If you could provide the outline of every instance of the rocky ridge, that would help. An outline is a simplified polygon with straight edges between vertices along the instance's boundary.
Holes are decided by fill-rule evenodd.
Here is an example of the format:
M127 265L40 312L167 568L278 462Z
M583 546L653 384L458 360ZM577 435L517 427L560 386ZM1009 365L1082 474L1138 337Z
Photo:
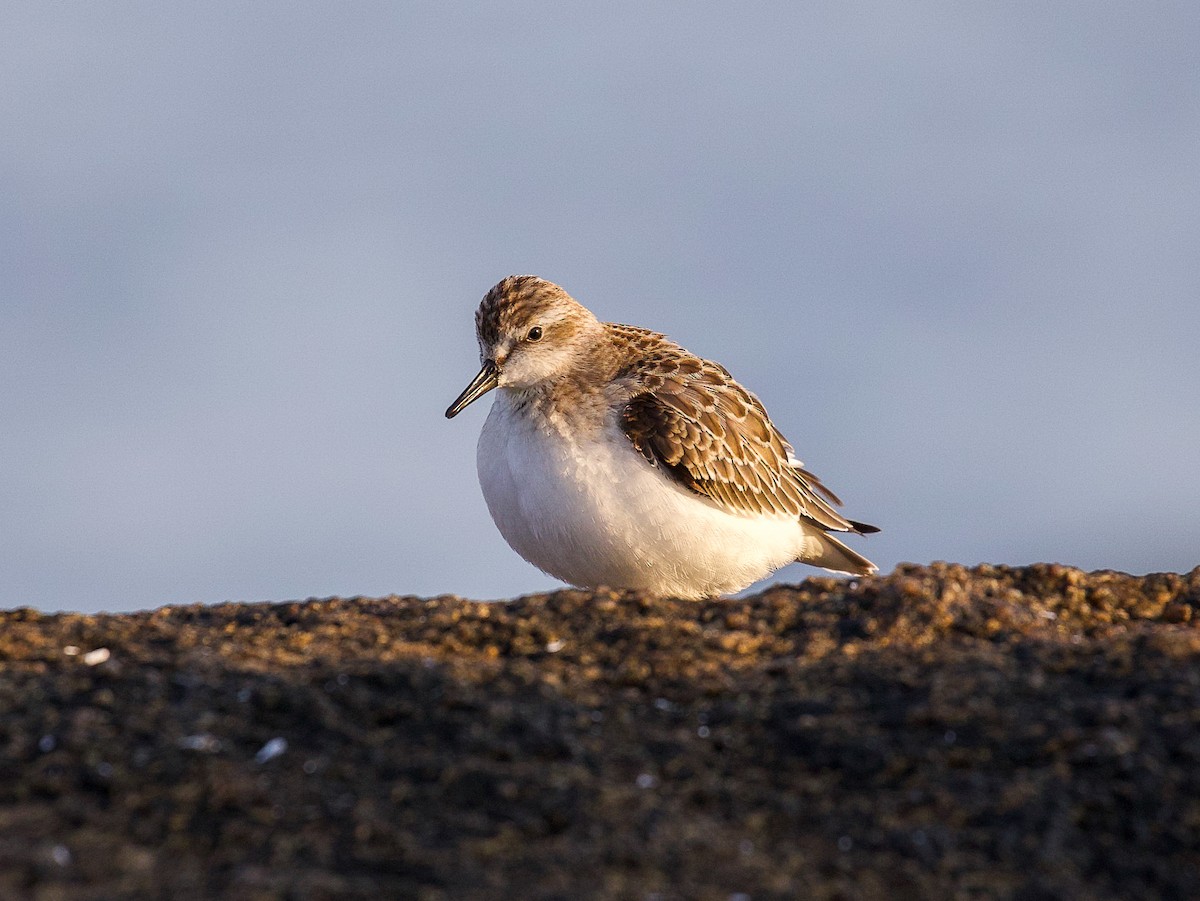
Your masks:
M738 600L688 602L616 592L566 590L489 604L452 597L312 600L294 603L172 607L121 616L0 612L0 897L16 899L201 898L898 898L1200 898L1200 571L1140 577L1046 565L1019 568L934 564L848 582L819 577Z

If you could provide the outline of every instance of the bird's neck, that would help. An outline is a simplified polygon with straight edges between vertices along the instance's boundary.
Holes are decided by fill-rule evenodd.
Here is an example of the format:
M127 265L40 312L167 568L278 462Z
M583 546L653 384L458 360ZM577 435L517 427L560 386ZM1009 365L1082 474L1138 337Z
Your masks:
M528 418L542 428L578 437L589 434L602 428L608 414L609 400L606 391L612 376L597 360L589 359L553 377L524 388L502 388L513 414Z

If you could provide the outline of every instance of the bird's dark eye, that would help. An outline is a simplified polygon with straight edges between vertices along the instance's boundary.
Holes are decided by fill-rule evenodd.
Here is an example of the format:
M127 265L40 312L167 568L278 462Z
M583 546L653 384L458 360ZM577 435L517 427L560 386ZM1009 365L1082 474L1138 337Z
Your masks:
M543 335L543 331L541 327L535 326L530 328L526 337L528 341L535 342L541 339Z

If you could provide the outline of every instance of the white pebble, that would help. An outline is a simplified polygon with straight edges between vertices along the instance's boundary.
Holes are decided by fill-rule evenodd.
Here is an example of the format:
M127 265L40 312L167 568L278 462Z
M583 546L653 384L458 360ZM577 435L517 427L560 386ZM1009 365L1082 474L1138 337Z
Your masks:
M181 737L176 744L183 749L211 753L215 753L221 751L221 741L209 733L201 733Z
M266 742L255 755L255 761L261 765L282 754L288 749L288 743L286 739L282 737L275 737Z
M101 664L110 659L111 653L109 649L105 647L101 647L93 650L83 655L81 659L87 666L95 666Z

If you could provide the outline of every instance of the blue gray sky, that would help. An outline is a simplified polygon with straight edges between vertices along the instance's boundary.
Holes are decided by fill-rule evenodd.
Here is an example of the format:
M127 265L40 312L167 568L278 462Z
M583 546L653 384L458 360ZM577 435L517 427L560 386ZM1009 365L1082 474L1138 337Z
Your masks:
M7 4L0 17L0 607L118 611L174 603L393 593L501 598L557 585L511 552L492 526L475 480L474 449L487 401L449 423L441 413L478 367L472 315L480 296L504 274L529 271L558 282L603 318L649 326L722 363L761 397L803 460L847 501L846 513L885 529L854 544L888 570L901 561L1036 562L1133 571L1186 570L1200 563L1200 367L1200 78L1200 5L1186 3L828 4L540 3ZM814 571L793 565L774 578L795 581Z

